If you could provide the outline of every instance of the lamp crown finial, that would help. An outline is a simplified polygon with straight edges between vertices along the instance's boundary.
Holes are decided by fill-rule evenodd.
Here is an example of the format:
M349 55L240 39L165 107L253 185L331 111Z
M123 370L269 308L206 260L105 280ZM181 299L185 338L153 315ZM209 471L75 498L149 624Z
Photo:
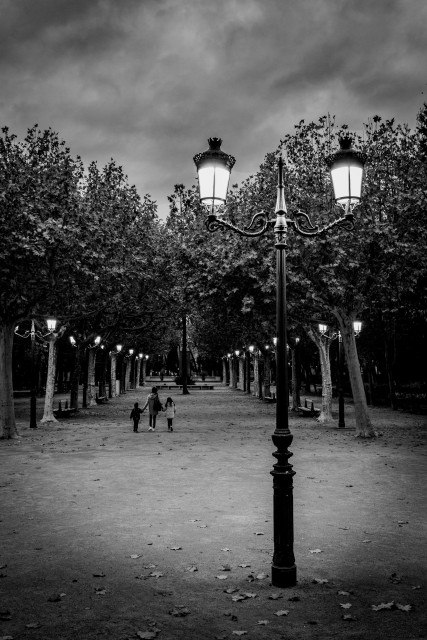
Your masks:
M348 133L344 133L346 134L341 135L339 139L340 149L347 150L351 148L353 140L352 136Z
M221 145L222 143L222 139L217 137L212 137L208 139L209 147L212 150L220 150Z

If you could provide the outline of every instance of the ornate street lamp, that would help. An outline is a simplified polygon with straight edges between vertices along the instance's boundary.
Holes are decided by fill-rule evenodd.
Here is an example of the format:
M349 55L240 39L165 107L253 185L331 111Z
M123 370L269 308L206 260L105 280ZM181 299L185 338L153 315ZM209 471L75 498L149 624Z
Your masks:
M218 215L216 209L225 203L229 176L236 159L220 150L221 140L217 138L209 138L209 150L193 157L199 177L200 200L211 209L205 224L211 233L222 227L247 237L259 236L272 229L275 236L276 258L276 324L277 328L276 427L272 438L277 450L272 454L277 460L272 469L273 483L274 551L272 565L272 585L280 587L290 587L296 584L296 568L293 547L293 471L289 459L292 455L288 448L293 438L288 426L288 413L289 397L286 355L286 251L288 228L290 227L303 236L316 236L338 225L344 225L351 230L353 226L352 208L359 202L364 157L351 149L351 140L347 137L340 140L340 151L327 159L335 189L335 199L338 204L344 204L345 214L322 228L313 224L305 212L297 211L292 218L288 218L284 194L283 173L283 161L281 156L278 161L278 180L275 219L264 212L255 213L246 229L240 229Z

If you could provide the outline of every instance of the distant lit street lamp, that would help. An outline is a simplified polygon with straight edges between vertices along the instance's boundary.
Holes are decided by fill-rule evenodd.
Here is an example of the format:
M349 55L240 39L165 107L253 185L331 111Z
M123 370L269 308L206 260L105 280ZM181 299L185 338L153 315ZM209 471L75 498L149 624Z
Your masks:
M275 218L271 219L265 212L256 213L247 228L240 229L218 215L217 208L225 204L230 174L236 159L220 149L222 141L218 138L209 138L209 150L195 155L194 160L198 173L201 202L209 208L206 224L209 231L213 232L222 227L247 237L259 236L273 229L275 237L276 257L276 325L277 329L276 426L272 439L278 450L272 454L277 460L272 469L274 496L273 502L274 534L274 550L272 566L272 585L280 587L290 587L296 584L296 569L293 546L293 470L289 460L292 454L288 449L293 439L288 423L288 410L289 400L286 352L286 253L288 226L303 236L315 236L341 224L353 229L353 216L352 209L360 200L364 156L351 148L351 137L340 138L340 150L327 159L335 192L335 201L345 207L344 215L322 228L313 224L305 212L297 211L292 218L287 218L283 179L283 160L279 157L277 196L275 211Z
M339 409L338 426L339 429L345 429L344 404L343 375L344 365L344 351L341 333L339 331L328 336L328 325L319 322L319 333L326 339L333 340L338 337L338 405ZM362 327L362 322L358 321L353 321L353 327L356 338L359 335Z
M43 340L55 332L57 320L49 317L46 322L48 331L45 335L35 329L35 320L31 319L31 329L26 331L22 334L19 333L19 325L15 329L15 335L24 338L31 337L31 361L30 376L31 380L30 385L30 428L37 428L36 411L36 401L37 385L35 373L36 373L35 366L35 344L36 336Z

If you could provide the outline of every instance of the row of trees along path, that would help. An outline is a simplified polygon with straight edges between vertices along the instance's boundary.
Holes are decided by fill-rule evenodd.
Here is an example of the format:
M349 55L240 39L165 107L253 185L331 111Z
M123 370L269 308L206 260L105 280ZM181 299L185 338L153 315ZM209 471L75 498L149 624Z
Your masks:
M21 143L5 128L0 139L0 230L3 240L0 250L0 426L4 438L17 436L13 407L12 352L15 327L20 323L52 314L60 319L63 330L77 336L78 349L84 353L98 334L111 349L117 341L145 352L160 352L178 342L184 320L191 325L192 340L202 358L219 357L239 345L268 343L275 331L275 266L272 235L249 239L221 231L209 235L204 226L205 212L201 209L196 186L177 185L170 197L170 214L165 224L157 220L156 205L147 194L142 199L113 160L101 169L93 162L86 171L79 156L74 158L56 133L34 126ZM391 402L394 396L396 344L403 344L415 332L420 349L426 349L427 226L426 222L427 110L425 104L418 115L416 130L374 116L354 142L368 157L361 205L355 211L355 230L350 232L337 228L332 235L312 239L290 234L287 256L289 343L303 330L323 352L324 391L330 387L328 353L314 330L320 320L341 330L355 407L357 436L370 437L376 435L368 410L353 327L354 319L362 319L371 338L368 362L382 349L388 374ZM338 145L338 136L348 131L346 126L338 127L329 115L311 123L300 122L263 161L257 173L230 189L227 210L231 222L244 227L254 212L262 210L274 212L277 153L286 154L286 196L289 212L303 210L319 225L329 222L334 210L330 180L324 160ZM324 393L323 417L330 420L330 398Z

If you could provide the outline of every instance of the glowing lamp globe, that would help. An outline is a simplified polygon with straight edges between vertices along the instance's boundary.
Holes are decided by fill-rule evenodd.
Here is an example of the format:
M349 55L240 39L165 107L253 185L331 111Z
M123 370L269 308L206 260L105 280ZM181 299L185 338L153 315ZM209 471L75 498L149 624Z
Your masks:
M340 149L334 154L326 158L326 162L329 167L331 175L336 203L344 206L347 204L357 204L361 198L361 191L363 175L363 170L366 159L365 154L357 151L352 148L352 139L350 136L340 137Z
M227 194L229 180L232 168L235 163L235 158L227 154L221 150L222 139L214 137L208 140L209 146L208 150L194 156L194 161L198 172L200 199L202 203L212 207L219 206L225 203Z
M47 319L47 327L49 332L54 332L56 327L57 322L56 319L50 318L51 319Z

